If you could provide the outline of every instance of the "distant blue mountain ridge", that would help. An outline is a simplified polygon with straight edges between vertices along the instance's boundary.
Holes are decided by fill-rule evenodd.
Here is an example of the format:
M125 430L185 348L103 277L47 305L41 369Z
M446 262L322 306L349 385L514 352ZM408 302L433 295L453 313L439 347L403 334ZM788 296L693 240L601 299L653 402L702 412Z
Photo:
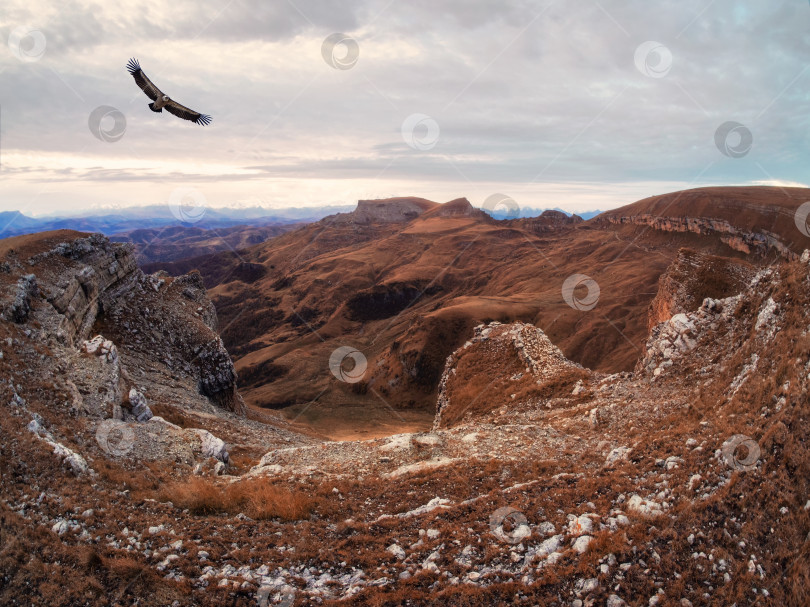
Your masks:
M552 210L561 212L569 216L576 214L584 220L588 220L604 212L600 210L594 210L590 211L573 213L560 208L544 209L529 207L520 208L518 215L514 216L509 212L497 210L491 211L482 209L496 219L525 218L537 217L547 210Z
M84 214L59 216L30 217L19 211L0 212L0 238L36 232L65 229L87 232L100 232L106 235L118 234L136 229L159 228L173 225L209 229L227 228L239 225L263 226L313 222L336 213L354 211L355 205L333 205L314 207L293 207L274 209L259 207L237 208L207 208L202 212L190 210L188 214L172 210L166 205L151 205L108 210L88 211ZM536 217L546 209L522 208L518 217ZM590 211L576 214L586 220L598 215L602 211ZM489 212L495 219L506 219L511 218L507 213ZM573 213L560 209L554 209L569 216Z

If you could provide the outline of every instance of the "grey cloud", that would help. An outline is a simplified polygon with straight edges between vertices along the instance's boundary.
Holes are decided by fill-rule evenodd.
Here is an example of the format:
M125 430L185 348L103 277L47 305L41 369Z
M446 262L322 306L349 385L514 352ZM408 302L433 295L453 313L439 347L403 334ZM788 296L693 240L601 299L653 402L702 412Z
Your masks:
M373 178L376 174L412 179L458 180L461 190L469 178L518 183L533 180L616 182L639 180L689 182L702 175L718 182L744 182L763 179L810 180L804 152L810 142L810 69L802 73L810 46L810 7L806 3L740 4L731 0L652 3L640 0L575 3L416 0L407 4L380 0L356 3L324 1L192 3L186 1L115 7L79 3L47 17L48 52L40 63L20 64L8 53L0 54L3 148L101 157L127 167L154 161L155 170L166 162L223 164L234 170L178 171L171 178L248 182L277 177ZM152 112L122 66L129 55L139 55L147 73L182 102L215 116L213 125L204 129ZM320 41L334 30L357 35L361 59L352 70L333 70L320 59ZM754 132L754 149L745 159L727 159L714 147L714 130L727 119L740 121ZM117 107L127 116L127 132L120 142L108 145L93 138L86 127L88 113L101 104ZM405 117L415 112L431 115L442 128L437 147L423 154L407 147L399 131ZM650 39L672 50L672 70L657 80L640 74L632 60L637 46ZM149 183L150 170L101 168L94 171L76 169L67 176L96 181ZM36 22L37 3L15 3L8 23ZM278 40L288 57L261 57L259 49ZM236 175L245 164L259 169L256 174ZM170 58L162 57L163 42L174 51ZM189 49L187 58L178 58L177 48Z

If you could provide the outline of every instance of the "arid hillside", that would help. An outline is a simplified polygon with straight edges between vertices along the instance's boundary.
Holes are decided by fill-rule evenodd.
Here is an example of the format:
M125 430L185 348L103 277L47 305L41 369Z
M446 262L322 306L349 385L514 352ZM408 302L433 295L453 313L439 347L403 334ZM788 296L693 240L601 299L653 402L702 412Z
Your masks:
M150 266L176 273L199 269L217 307L224 342L235 359L240 376L240 389L250 405L278 409L336 437L359 427L384 428L429 426L446 357L467 340L479 323L523 321L541 328L566 357L597 372L631 371L642 354L649 329L649 309L657 292L659 278L684 247L720 261L703 269L709 275L728 264L754 268L799 255L804 237L793 221L793 211L810 196L810 190L756 187L696 189L640 201L586 222L551 210L538 218L495 221L462 199L439 205L418 199L362 201L354 213L337 214L245 250ZM330 355L342 346L360 352L365 369L356 382L339 381L329 367ZM721 282L709 287L711 297L725 296L740 285ZM664 222L649 213L663 214Z
M115 242L128 242L134 245L138 263L142 266L155 262L167 262L219 252L236 250L259 244L270 238L284 233L297 227L294 223L252 226L247 225L209 229L173 225L153 228L141 228L115 234L109 238Z
M230 359L216 333L219 322L197 273L175 277L140 272L129 247L71 231L0 240L0 487L0 604L268 607L272 605L533 605L634 607L773 606L802 607L808 604L810 511L808 410L810 383L810 249L790 260L775 257L765 268L756 257L722 257L682 247L657 281L643 324L657 317L632 370L609 374L570 361L542 329L530 323L490 321L473 326L442 365L431 429L363 440L327 441L298 433L272 413L242 408ZM358 370L328 360L336 385L354 386ZM725 270L730 276L716 296L708 294Z

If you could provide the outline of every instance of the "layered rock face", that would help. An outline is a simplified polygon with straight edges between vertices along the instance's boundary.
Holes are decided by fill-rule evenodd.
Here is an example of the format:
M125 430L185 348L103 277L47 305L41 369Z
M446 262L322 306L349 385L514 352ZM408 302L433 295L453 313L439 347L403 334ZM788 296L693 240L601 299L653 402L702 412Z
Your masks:
M774 252L786 260L798 260L798 255L792 251L774 234L764 230L760 232L752 232L743 230L731 225L728 221L719 219L684 217L664 217L645 214L641 215L620 217L608 215L601 220L614 224L624 224L642 226L665 232L689 232L702 235L718 235L721 241L734 250L748 254L764 255Z
M13 292L13 300L9 307L5 311L4 316L7 320L11 320L17 323L21 323L27 320L31 305L32 299L39 294L36 278L32 273L24 276L18 280Z
M648 329L652 330L655 326L677 314L696 311L706 297L720 299L740 292L754 276L755 270L752 266L741 260L710 255L687 248L678 251L678 256L659 279L658 291L648 310Z
M216 312L197 273L171 279L155 275L146 275L137 268L130 246L111 242L102 235L83 236L65 231L11 239L23 246L10 249L3 264L5 288L2 304L4 318L21 326L30 337L62 355L58 357L57 379L70 395L70 410L75 413L122 420L129 416L144 421L152 416L145 397L135 386L146 364L163 364L179 379L186 378L195 389L188 402L198 402L203 409L212 405L243 414L244 404L236 389L236 376L232 362L216 332Z
M130 245L112 243L103 236L63 231L11 238L0 271L0 307L6 347L15 352L10 388L16 394L17 385L32 390L41 383L65 397L64 404L57 400L41 415L30 409L20 397L18 410L36 422L30 430L53 447L72 470L81 472L87 466L76 466L72 450L56 440L49 429L59 425L55 420L79 419L80 432L96 426L96 441L108 455L140 459L171 459L191 465L197 457L229 461L225 443L201 428L180 427L153 413L155 406L182 419L226 419L228 414L244 415L245 405L237 391L234 366L216 331L218 318L198 272L172 279L166 276L144 274L135 264Z
M56 334L60 341L74 345L87 337L98 315L101 295L113 285L138 272L136 263L130 248L112 243L102 235L97 234L61 243L52 249L32 257L27 263L40 269L43 293L52 306L61 316Z
M217 333L216 312L206 293L200 275L195 273L173 279L158 275L147 275L137 268L131 245L112 243L100 233L60 243L31 257L25 264L36 274L40 290L50 305L42 310L39 317L49 335L65 346L80 347L92 332L99 332L119 347L125 355L130 353L159 359L175 372L193 377L196 381L199 393L218 406L239 413L244 412L244 405L236 390L236 377L232 362ZM20 315L19 295L15 295L15 302L8 307L12 314Z
M706 299L697 311L689 313L678 313L654 327L646 344L644 357L639 361L636 371L657 377L666 369L673 366L674 362L686 355L696 347L699 338L709 329L716 329L720 323L728 323L740 300L740 295L721 300Z
M236 375L232 362L216 330L217 322L215 309L207 296L199 274L195 272L173 280L165 276L141 274L139 270L132 282L127 280L104 293L101 299L104 310L101 326L113 341L127 344L128 351L142 358L157 356L175 374L192 377L196 382L199 393L209 398L216 406L239 413L244 413L244 404L236 389Z
M647 341L644 355L637 365L636 372L654 380L667 370L692 353L702 341L705 347L707 335L721 333L727 337L736 333L749 344L758 346L743 365L740 372L728 388L732 396L752 372L756 370L762 352L767 351L775 335L785 321L785 305L774 300L773 296L763 297L764 288L772 288L777 274L769 267L754 275L743 291L733 296L720 299L706 298L698 310L688 313L679 313L654 327ZM726 343L722 353L729 359L734 353L735 348ZM755 314L751 313L750 302L756 298L760 300ZM748 325L739 320L742 315L747 315ZM806 330L801 336L807 336ZM803 361L796 359L797 364Z

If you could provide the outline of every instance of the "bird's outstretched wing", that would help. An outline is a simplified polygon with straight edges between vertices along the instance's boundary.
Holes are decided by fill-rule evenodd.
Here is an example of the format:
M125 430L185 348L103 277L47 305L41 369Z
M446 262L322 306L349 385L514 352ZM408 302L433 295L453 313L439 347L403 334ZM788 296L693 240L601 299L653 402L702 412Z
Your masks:
M180 104L173 100L169 100L164 107L168 112L183 119L188 120L200 125L208 125L212 120L211 116L194 111Z
M127 68L132 75L135 81L150 99L154 101L163 96L162 91L152 83L150 79L145 75L136 59L131 58L127 64Z

